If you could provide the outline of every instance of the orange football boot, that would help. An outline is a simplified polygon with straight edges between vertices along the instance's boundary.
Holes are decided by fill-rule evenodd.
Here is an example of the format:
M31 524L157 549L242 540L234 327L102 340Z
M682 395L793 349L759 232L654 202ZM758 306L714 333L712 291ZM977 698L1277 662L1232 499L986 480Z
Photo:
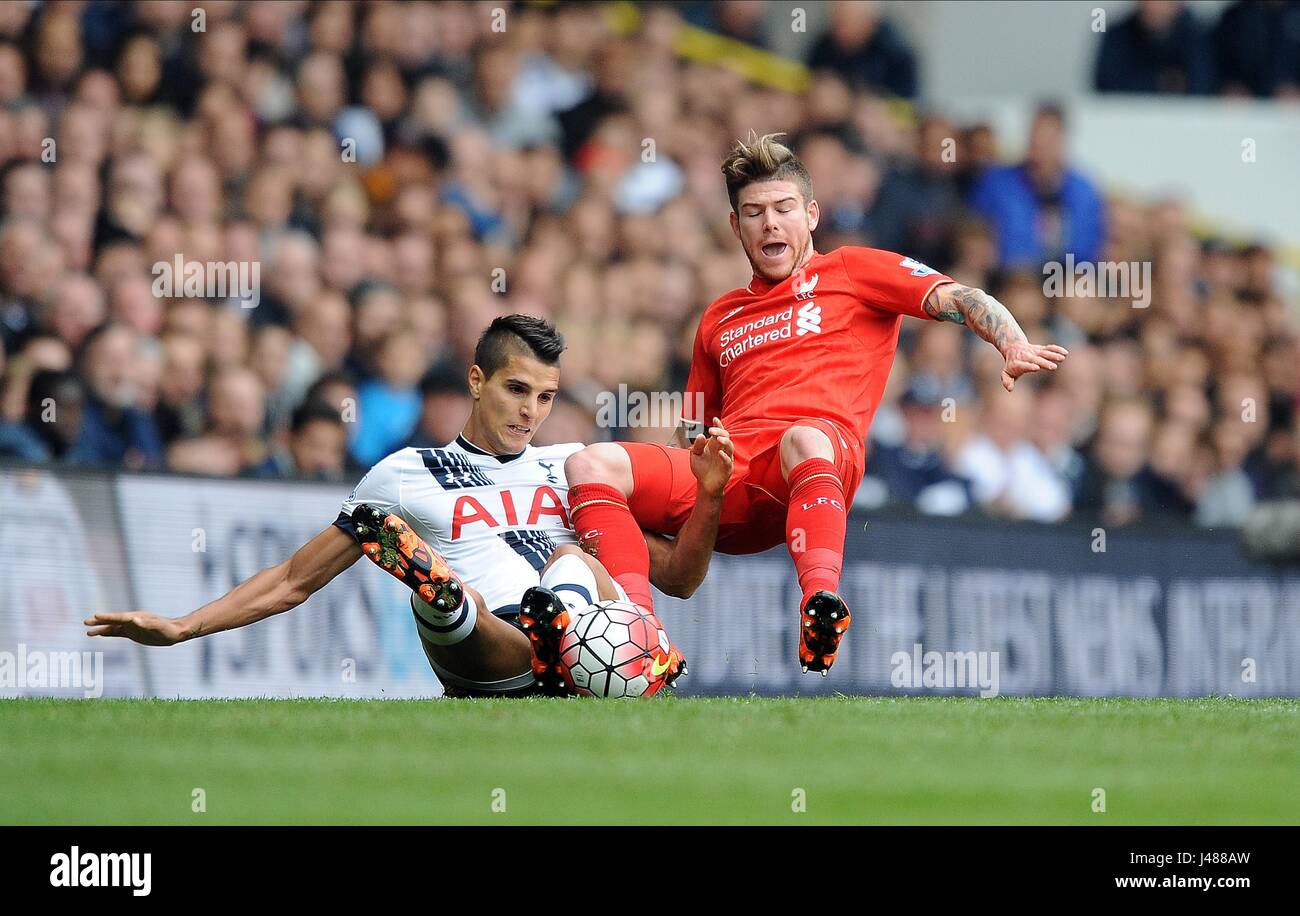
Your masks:
M802 671L806 674L809 670L820 671L825 676L835 660L841 638L850 626L852 615L842 597L831 591L819 590L809 597L801 609L799 656Z
M655 658L653 670L663 672L666 668L666 673L661 684L650 691L646 695L651 696L664 686L675 690L679 678L689 673L684 655L676 645L670 643L668 654L666 659Z
M532 669L540 692L548 696L574 696L575 692L561 659L561 642L570 619L567 607L554 591L541 585L528 588L520 600L519 625L529 638Z
M386 514L369 504L361 504L354 509L351 516L358 540L366 557L412 589L423 601L440 611L449 612L456 610L464 599L464 587L444 559L417 535L402 518L394 514Z

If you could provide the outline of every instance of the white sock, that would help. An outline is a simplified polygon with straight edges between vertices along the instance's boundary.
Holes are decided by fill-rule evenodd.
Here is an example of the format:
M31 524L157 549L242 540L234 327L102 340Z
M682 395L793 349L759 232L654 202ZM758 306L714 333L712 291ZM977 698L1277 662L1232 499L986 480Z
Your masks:
M553 562L541 578L541 585L552 590L558 595L572 615L576 615L584 611L592 604L600 601L597 582L594 572L581 557L573 554L565 554Z
M478 612L477 603L469 593L465 595L459 608L451 612L445 612L435 608L412 592L411 604L420 634L430 643L443 646L456 644L465 639L473 632L477 620Z

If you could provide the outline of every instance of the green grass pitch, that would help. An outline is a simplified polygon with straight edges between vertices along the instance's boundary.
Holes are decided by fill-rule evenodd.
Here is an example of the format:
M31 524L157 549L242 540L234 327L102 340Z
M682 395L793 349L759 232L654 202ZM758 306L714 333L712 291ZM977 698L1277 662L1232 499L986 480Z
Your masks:
M456 701L252 700L230 701L0 700L0 823L289 824L362 823L399 824L696 824L719 823L808 824L1211 824L1300 823L1300 700L1142 700L898 698L672 698L618 702L530 700ZM1095 788L1105 789L1105 813L1093 812ZM194 789L203 789L207 811L193 812Z

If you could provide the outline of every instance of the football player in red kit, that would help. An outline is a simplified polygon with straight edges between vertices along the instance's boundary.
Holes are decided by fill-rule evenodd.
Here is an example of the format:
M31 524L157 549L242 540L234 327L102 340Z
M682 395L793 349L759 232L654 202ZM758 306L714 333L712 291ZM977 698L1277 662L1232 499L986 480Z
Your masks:
M819 254L811 243L820 216L807 170L776 135L739 142L722 166L732 207L730 223L754 270L750 284L717 298L704 312L697 332L685 399L687 420L727 426L735 447L734 472L721 497L717 551L744 555L787 542L801 588L799 656L803 670L829 670L852 615L838 592L848 511L864 470L864 443L893 362L902 316L962 323L999 349L1005 360L1001 380L1008 392L1021 374L1055 369L1068 352L1058 345L1032 345L1006 308L990 296L900 254L855 246ZM698 498L687 450L640 443L600 443L566 459L572 517L581 544L594 553L634 601L650 606L649 551L665 547L644 537L641 529L671 536L684 522Z

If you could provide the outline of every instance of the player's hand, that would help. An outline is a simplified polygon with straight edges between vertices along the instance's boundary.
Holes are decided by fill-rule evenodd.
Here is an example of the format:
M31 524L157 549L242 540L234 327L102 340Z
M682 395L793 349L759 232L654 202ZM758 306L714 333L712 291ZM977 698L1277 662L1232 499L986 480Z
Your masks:
M113 636L127 638L144 645L157 646L170 646L185 640L184 628L178 620L144 612L127 612L123 613L99 613L85 620L88 636Z
M1024 341L1008 344L1004 352L1005 365L1001 375L1001 380L1004 387L1009 392L1013 390L1015 380L1023 375L1044 369L1054 371L1069 353L1066 349L1058 345L1035 345Z
M728 432L722 425L720 418L714 417L713 426L709 427L707 435L698 436L692 444L690 462L692 471L697 480L700 490L710 495L720 496L731 476L734 460L734 447Z

